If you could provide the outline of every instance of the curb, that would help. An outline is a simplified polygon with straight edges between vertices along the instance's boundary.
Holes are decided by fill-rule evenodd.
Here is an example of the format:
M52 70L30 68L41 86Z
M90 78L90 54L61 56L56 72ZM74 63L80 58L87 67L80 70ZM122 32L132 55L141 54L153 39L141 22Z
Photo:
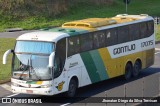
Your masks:
M22 28L11 28L9 29L5 29L5 32L11 32L22 31L24 29Z
M3 84L11 81L11 79L6 79L8 80L2 80L1 79L0 84Z

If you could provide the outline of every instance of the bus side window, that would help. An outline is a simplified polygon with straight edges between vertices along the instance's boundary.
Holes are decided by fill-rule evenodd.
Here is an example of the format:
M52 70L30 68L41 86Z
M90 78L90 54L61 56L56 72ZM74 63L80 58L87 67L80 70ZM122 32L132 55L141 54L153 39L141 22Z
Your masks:
M100 48L101 47L105 47L105 36L104 32L95 32L93 35L93 43L94 49Z
M66 38L62 38L64 39L59 40L56 45L55 61L55 67L58 73L61 73L63 69L65 63L66 55Z
M82 35L81 38L81 42L80 40L81 44L81 52L82 52L93 49L93 44L92 35L90 34L86 34L88 35Z
M55 55L54 66L54 78L56 78L61 75L63 67L62 62L62 61L59 55Z
M142 22L144 23L140 23L140 30L141 38L145 38L147 35L147 26L146 22Z
M69 38L68 47L68 56L70 56L80 52L80 41L79 36L75 36L77 37L73 37Z
M128 32L129 28L128 30L128 26L121 26L119 27L118 28L118 43L124 43L131 40Z
M148 34L147 32L148 36L148 37L152 35L154 32L154 22L152 21L150 21L146 24L148 24Z
M106 41L106 46L110 46L116 44L117 44L118 40L117 33L117 28L112 28L114 29L110 29L106 30L106 36L105 39L106 37L105 43Z
M131 40L136 40L140 39L140 35L139 32L140 34L139 29L139 24L133 24L129 25L129 35L131 38Z

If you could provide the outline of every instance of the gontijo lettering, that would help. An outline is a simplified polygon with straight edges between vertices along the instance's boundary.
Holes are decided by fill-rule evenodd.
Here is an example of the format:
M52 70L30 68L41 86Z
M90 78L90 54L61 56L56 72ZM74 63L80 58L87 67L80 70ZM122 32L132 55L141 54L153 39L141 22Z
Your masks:
M113 51L114 56L115 55L120 54L126 52L132 51L136 49L136 45L134 44L130 44L132 45L128 45L121 47L115 48Z

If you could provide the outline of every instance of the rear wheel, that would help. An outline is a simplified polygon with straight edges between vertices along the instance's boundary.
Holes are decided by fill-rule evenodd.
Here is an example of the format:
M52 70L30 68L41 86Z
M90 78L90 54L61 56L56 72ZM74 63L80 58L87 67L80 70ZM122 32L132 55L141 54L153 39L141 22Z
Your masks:
M137 77L138 76L141 69L141 65L140 61L136 61L133 68L133 74L132 72L133 77Z
M126 80L129 80L131 78L133 67L132 69L132 64L131 63L127 63L126 67L125 68L125 75L124 75Z
M71 80L69 84L69 87L67 92L67 96L70 97L74 97L76 93L77 88L77 84L76 80L72 79Z

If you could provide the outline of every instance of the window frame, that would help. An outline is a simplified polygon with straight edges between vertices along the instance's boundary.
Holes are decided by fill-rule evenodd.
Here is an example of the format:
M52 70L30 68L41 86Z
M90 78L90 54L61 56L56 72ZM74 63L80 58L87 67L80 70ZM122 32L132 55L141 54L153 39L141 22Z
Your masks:
M117 44L118 44L118 36L117 31L118 27L113 27L115 28L110 28L105 30L105 37L106 35L105 40L105 45L106 47L111 46ZM109 40L109 43L108 41L107 37L108 39L108 34L107 34L109 31L110 29L111 34L109 36L110 37L112 38ZM117 40L113 42L113 41L110 40L115 40L115 39ZM111 36L115 36L113 38ZM114 35L113 34L114 32Z
M119 26L117 29L118 41L117 45L118 44L119 44L131 41L131 37L129 35L129 24L123 26ZM125 35L123 34L125 31L124 30L126 27L127 29L127 33ZM120 33L118 32L121 31L123 33ZM119 28L124 28L123 30Z
M106 34L104 30L99 30L101 31L95 31L92 36L93 36L93 49L96 49L101 48L106 46L105 42L106 44ZM96 43L95 39L96 40L95 38L96 36L98 41ZM104 38L100 37L102 35L103 37ZM98 35L95 35L96 34ZM102 40L103 39L103 42ZM97 47L97 45L98 45L98 46Z
M141 39L140 32L140 24L138 23L132 23L134 24L129 24L129 30L129 34L131 41L132 41L136 40ZM138 36L136 33L136 36L135 36L131 34L131 29L133 31L134 33L135 30L138 32ZM130 28L132 25L138 25L136 26L138 26L138 30L137 28L135 29L134 30L134 32L133 29L133 27L132 28ZM136 27L134 26L134 27L134 29Z
M81 46L80 44L81 48L80 46L80 52L82 52L89 51L94 49L93 44L93 37L92 33L86 33L80 36L80 42ZM84 50L83 51L84 47L83 49L82 46L86 47L84 45L86 44L83 45L82 41L82 37L84 40L84 37L90 37L91 41L91 46L93 47L88 48ZM87 43L89 42L89 39L86 39Z
M80 42L80 36L78 35L77 36L71 36L71 37L68 37L68 51L67 51L67 57L74 55L74 54L80 53L81 50L81 42ZM79 50L75 52L74 49L75 49L75 45L73 44L74 48L72 48L73 49L73 52L72 53L70 53L71 48L69 43L71 42L69 40L73 38L74 41L75 41L75 38L79 38ZM76 46L78 45L76 44ZM75 42L74 42L75 43ZM76 48L77 48L77 47Z

